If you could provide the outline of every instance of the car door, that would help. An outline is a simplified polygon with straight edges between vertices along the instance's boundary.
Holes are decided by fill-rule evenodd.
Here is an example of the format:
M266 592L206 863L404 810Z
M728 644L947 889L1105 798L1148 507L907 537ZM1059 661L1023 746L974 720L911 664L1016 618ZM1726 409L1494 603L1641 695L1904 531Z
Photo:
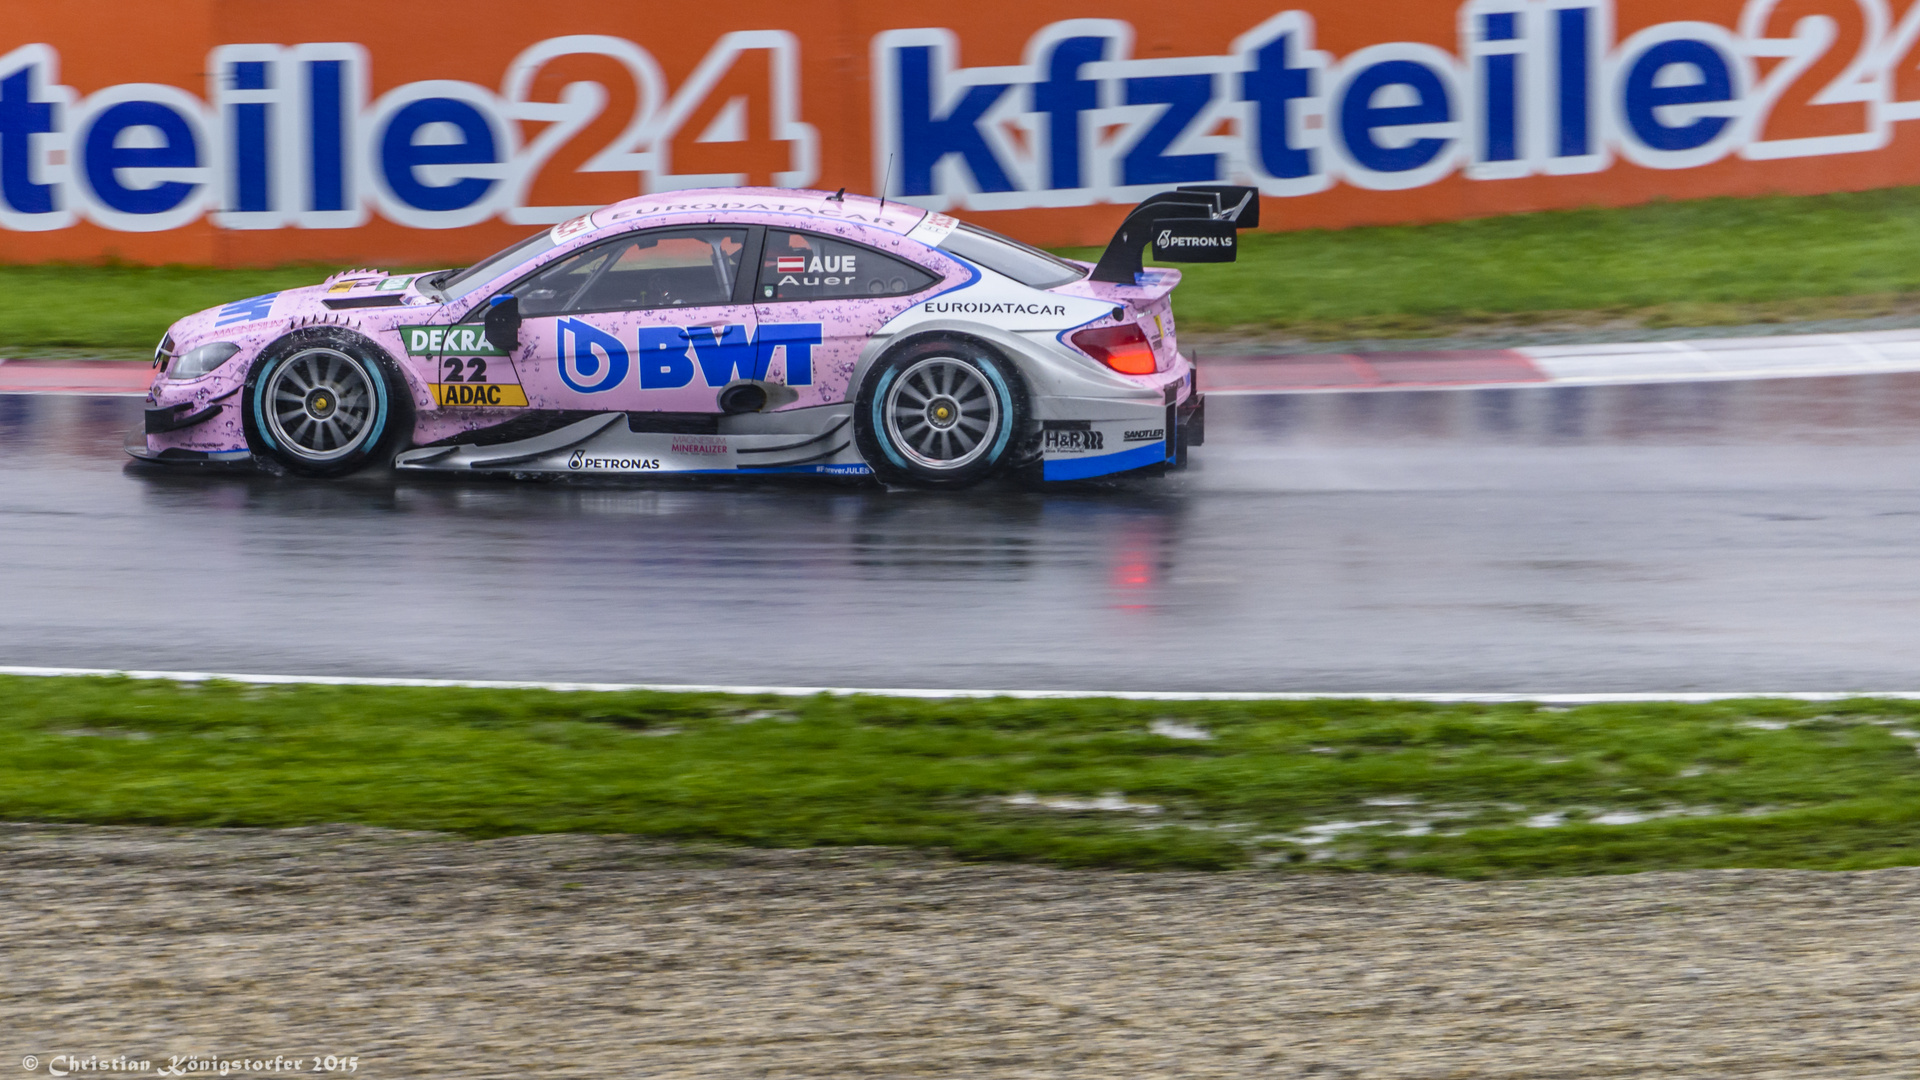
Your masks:
M718 392L735 380L758 378L755 359L756 313L750 301L751 267L749 245L758 240L758 229L740 224L645 230L610 239L553 262L506 291L518 298L522 319L519 348L513 355L532 407L565 410L718 412Z
M768 228L761 254L756 299L762 353L769 357L769 369L799 392L799 405L829 404L847 400L849 379L871 334L912 304L912 297L941 281L929 270L861 243L805 231ZM774 359L784 344L784 365Z

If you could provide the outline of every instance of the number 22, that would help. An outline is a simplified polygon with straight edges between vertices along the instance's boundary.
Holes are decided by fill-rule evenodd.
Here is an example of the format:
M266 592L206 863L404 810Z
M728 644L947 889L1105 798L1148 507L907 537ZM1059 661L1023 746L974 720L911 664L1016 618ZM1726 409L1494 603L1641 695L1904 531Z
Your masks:
M443 382L450 383L468 382L475 383L486 383L486 360L476 357L464 361L458 358L447 358L442 361L446 369L443 378ZM463 364L465 373L463 378Z

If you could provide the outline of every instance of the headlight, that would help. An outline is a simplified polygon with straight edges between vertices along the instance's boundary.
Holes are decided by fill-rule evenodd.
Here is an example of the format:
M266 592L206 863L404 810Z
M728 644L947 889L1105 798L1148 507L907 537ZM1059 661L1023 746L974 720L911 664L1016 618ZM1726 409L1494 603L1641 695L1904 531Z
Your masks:
M230 342L214 342L193 349L175 359L168 367L166 372L169 378L180 380L197 378L214 370L240 351L240 346Z

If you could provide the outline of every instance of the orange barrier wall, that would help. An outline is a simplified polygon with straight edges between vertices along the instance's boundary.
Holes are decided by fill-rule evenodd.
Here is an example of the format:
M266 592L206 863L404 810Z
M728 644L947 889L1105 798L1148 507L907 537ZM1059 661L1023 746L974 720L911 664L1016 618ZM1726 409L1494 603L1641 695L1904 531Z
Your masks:
M88 4L14 5L0 35L0 260L95 259L235 265L305 260L426 264L464 261L590 205L682 186L755 183L860 190L955 212L1037 242L1098 244L1143 194L1187 181L1257 184L1268 228L1437 220L1547 208L1721 195L1849 190L1920 182L1920 2L1851 0L1380 0L1265 9L1221 0L983 3L915 8L866 0L698 5L602 0L565 3L204 0L159 4L98 0Z

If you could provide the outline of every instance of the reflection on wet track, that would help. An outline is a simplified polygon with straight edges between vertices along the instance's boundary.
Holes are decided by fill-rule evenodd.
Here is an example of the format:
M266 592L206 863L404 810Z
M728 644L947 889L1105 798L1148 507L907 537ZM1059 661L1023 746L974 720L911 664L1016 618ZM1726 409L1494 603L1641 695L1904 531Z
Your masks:
M1573 691L1920 689L1920 375L1742 383L1218 398L1209 403L1209 440L1187 473L1070 491L989 490L944 495L795 482L518 483L367 476L336 483L129 467L118 446L141 406L131 399L0 396L0 664L366 675L847 686L1214 690Z

